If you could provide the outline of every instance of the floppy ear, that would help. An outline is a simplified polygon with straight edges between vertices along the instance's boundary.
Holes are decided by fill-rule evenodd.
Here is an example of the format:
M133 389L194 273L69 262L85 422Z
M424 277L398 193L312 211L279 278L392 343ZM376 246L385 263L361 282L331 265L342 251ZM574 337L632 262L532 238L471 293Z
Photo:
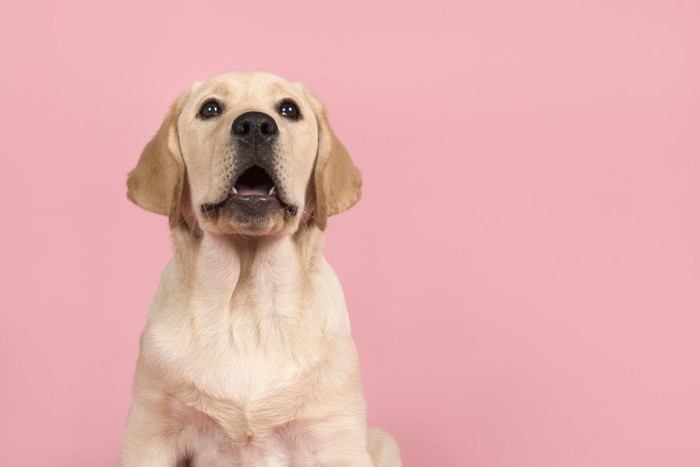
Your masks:
M177 121L181 110L189 94L189 89L175 101L157 133L145 147L135 168L128 174L127 183L127 197L138 206L155 213L168 216L170 228L174 228L179 224L181 215L180 206L185 174L185 168L180 149L177 127Z
M314 110L318 126L318 151L313 178L315 187L315 207L313 218L320 229L325 230L329 216L345 211L357 203L361 195L361 188L362 180L360 172L353 163L346 149L333 132L329 124L325 109L317 100L306 91L307 98Z

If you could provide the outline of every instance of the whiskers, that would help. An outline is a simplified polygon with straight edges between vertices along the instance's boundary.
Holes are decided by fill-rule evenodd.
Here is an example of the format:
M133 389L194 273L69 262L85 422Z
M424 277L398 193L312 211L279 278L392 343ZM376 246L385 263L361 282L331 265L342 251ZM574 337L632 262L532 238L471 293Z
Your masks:
M189 212L183 214L182 219L180 222L181 226L183 223L187 225L191 235L195 235L195 228L199 228L197 220L196 213L192 210L188 210Z
M304 217L308 217L308 219L312 219L320 224L321 224L320 220L314 216L313 215L312 213L308 211L304 208L303 210L302 208L302 216ZM307 219L304 219L305 223L307 220Z

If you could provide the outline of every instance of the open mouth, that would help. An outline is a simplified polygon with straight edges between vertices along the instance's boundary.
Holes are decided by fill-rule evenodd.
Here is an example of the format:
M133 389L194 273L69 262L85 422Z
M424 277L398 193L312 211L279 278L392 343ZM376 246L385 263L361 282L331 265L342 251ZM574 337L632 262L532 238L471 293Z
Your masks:
M276 189L273 181L264 169L256 165L247 169L240 175L232 188L232 195L246 197L250 196L263 197L271 197L276 195Z
M264 207L270 208L274 206L283 207L288 214L292 216L296 214L296 206L285 203L280 196L272 178L265 169L257 165L253 165L239 175L227 196L222 201L215 203L201 205L202 212L207 213L218 210L226 205L231 206L237 206L244 209L251 209L258 210Z

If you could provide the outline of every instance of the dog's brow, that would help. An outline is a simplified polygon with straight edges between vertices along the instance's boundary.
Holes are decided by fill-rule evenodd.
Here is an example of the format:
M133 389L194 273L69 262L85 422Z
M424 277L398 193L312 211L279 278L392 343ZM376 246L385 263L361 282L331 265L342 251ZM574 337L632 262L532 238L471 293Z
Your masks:
M272 83L270 86L270 95L286 97L287 96L295 96L296 94L293 88L280 83Z
M225 83L215 83L211 88L207 90L208 94L215 94L219 97L225 98L230 96L231 92L230 86Z
M207 101L212 99L221 101L225 100L227 96L217 92L206 92L208 93L203 93L195 102L199 105L200 105Z

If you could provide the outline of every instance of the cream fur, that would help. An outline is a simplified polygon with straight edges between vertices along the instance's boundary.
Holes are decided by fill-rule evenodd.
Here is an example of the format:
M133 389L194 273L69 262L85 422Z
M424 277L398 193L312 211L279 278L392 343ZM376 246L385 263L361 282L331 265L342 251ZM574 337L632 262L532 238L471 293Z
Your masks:
M230 466L401 466L397 445L387 433L367 427L358 363L341 287L333 270L321 254L325 217L349 208L359 198L359 174L328 126L323 108L301 86L264 73L230 73L193 86L177 102L158 134L146 149L129 180L129 197L142 207L171 216L174 256L164 271L143 332L134 383L134 396L122 442L121 467ZM236 115L251 109L271 113L270 105L282 97L293 97L307 120L298 126L275 117L280 127L281 148L277 155L285 175L283 182L288 196L307 210L291 219L274 215L260 231L253 232L228 218L209 219L196 207L221 195L230 179L225 178L237 161L226 129ZM199 104L214 92L230 112L210 126L191 117ZM342 188L334 192L320 193L314 179ZM156 179L163 172L171 181Z

